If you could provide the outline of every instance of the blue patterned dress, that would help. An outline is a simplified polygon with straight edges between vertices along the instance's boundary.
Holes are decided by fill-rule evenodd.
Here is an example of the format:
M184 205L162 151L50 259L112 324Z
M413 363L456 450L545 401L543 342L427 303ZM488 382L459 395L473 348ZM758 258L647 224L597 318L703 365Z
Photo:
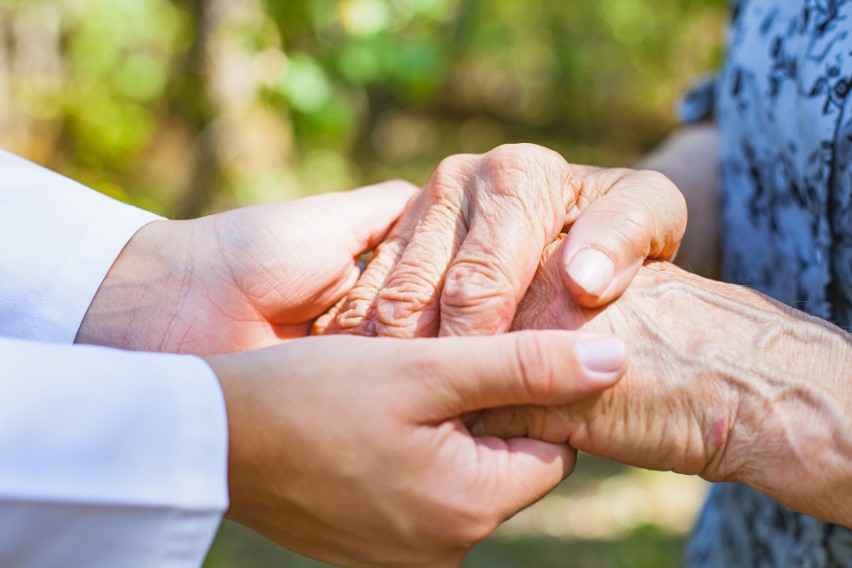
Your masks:
M702 102L713 101L721 139L722 227L723 279L749 286L788 304L852 330L852 100L852 0L741 0L734 2L728 50L723 69L713 83L713 97L699 91L687 99L687 118L699 118ZM743 484L718 484L713 488L688 548L686 564L690 567L852 567L852 531L789 510Z

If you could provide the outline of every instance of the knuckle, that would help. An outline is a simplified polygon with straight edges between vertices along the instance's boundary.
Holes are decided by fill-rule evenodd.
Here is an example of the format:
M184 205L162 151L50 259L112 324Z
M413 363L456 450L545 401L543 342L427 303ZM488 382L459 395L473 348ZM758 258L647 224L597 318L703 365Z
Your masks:
M512 284L510 277L494 262L484 259L469 259L456 262L448 271L442 295L442 300L446 306L459 307L468 307L477 305L483 301L494 297L501 298L505 296L515 296L511 293Z
M321 315L314 323L311 328L310 335L334 335L342 331L337 323L338 312L334 311Z
M459 154L447 157L441 161L433 173L427 185L427 191L432 200L440 202L458 202L464 191L464 186L469 175L474 158L470 155Z
M380 324L391 328L406 327L421 314L427 311L437 303L437 290L435 285L425 273L412 269L405 269L399 274L394 276L387 286L379 291L377 297L376 319Z
M514 351L517 373L520 380L520 384L526 393L533 399L546 401L558 394L555 369L548 351L542 343L540 336L528 333L520 333L515 336Z
M533 167L543 166L548 167L561 167L567 164L560 154L542 146L526 143L518 144L505 144L497 147L485 155L485 162L498 169L519 170L523 171Z
M356 286L352 288L338 310L334 319L338 331L363 335L374 335L375 306L377 295L377 281L370 272L365 272Z
M634 240L638 238L644 237L654 230L656 222L654 216L646 206L640 205L625 208L621 213L618 220L618 227L620 227L620 232L629 240Z
M549 149L531 144L516 144L499 146L484 156L480 166L479 177L488 180L487 187L491 195L516 206L523 211L545 211L547 218L553 217L557 207L564 209L563 203L565 190L571 185L566 183L570 169L566 161L557 153Z
M524 145L504 145L496 148L485 155L481 164L480 173L493 182L493 192L498 193L511 193L524 186L527 181L532 177L537 163L535 151L528 148Z
M362 333L366 334L370 321L374 319L374 306L371 298L359 297L351 297L346 307L340 311L336 318L337 329L347 333Z
M442 316L457 326L463 326L466 332L491 333L502 331L503 324L511 321L516 307L516 300L510 280L501 270L489 263L467 261L453 266L447 274L440 300L440 307Z
M424 277L415 273L410 273L395 280L386 287L379 291L378 296L379 303L386 303L401 304L424 307L428 304L435 294L434 290Z
M509 166L521 166L522 169L533 165L555 166L553 165L564 165L565 161L559 153L552 150L536 144L523 143L519 144L504 144L495 148L486 154L487 159L498 164L503 163Z

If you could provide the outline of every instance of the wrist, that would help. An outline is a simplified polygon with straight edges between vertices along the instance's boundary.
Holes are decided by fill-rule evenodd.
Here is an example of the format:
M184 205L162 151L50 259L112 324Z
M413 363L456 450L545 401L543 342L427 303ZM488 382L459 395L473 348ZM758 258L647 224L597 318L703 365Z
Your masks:
M173 321L193 272L186 246L188 221L155 221L144 226L133 236L116 259L93 299L77 333L75 343L102 345L134 350L165 351Z
M788 507L832 523L852 524L852 497L847 489L852 481L852 447L848 434L852 429L852 399L849 395L849 370L852 366L852 336L839 328L742 287L708 281L677 271L682 282L694 281L698 285L684 287L693 316L705 309L712 319L696 318L709 324L683 330L686 335L702 339L702 343L684 343L693 347L680 350L701 361L698 374L687 372L693 385L711 384L711 398L727 410L718 414L701 429L709 458L701 476L711 481L741 481ZM702 397L702 409L712 406ZM677 312L688 313L685 306Z
M769 469L763 453L772 453L773 444L767 422L777 410L772 400L777 390L785 388L780 372L795 367L794 355L798 350L777 349L773 337L795 337L788 315L792 310L751 290L739 286L708 280L667 264L652 263L640 272L633 287L625 296L629 301L622 306L622 312L627 312L627 329L638 330L634 343L648 342L650 330L657 347L648 351L641 350L645 360L635 363L664 372L675 372L684 377L700 406L692 409L692 426L700 451L700 469L691 471L712 482L743 482L754 485L757 475L765 475ZM665 346L663 360L675 357L675 366L659 362L661 344Z
M663 398L682 403L696 401L686 413L683 408L676 412L687 419L679 426L682 433L675 471L696 475L713 482L734 481L741 467L741 452L750 446L739 441L749 438L747 425L742 424L744 399L748 394L746 386L756 379L745 376L741 362L748 360L744 339L748 337L753 323L730 310L719 309L730 297L733 286L705 279L666 263L650 263L639 272L623 300L614 304L598 326L608 325L611 333L620 334L631 347L631 366L645 370L653 369L664 389Z

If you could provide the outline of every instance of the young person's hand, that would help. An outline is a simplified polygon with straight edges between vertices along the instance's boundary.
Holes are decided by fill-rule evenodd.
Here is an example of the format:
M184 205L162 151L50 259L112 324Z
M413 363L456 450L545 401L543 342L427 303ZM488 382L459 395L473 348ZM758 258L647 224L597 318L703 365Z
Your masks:
M615 383L624 368L624 345L616 338L547 330L486 337L406 340L341 336L307 338L263 350L207 358L222 385L228 411L230 508L227 516L258 531L295 552L344 566L449 566L459 564L472 546L489 535L499 524L555 487L574 467L576 452L563 443L472 436L459 417L471 411L505 405L569 403L595 394Z
M224 353L259 348L306 335L314 319L330 307L353 286L359 275L358 258L382 239L417 189L407 182L395 181L348 192L327 194L278 204L253 206L188 221L156 221L139 230L115 262L91 304L77 336L77 342L106 345L127 349L199 354Z

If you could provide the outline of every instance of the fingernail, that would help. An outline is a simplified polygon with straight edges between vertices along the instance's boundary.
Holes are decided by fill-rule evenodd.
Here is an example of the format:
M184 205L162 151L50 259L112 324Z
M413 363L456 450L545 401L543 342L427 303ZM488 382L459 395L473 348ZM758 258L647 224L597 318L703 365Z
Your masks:
M578 340L576 352L581 365L589 372L599 374L609 374L617 372L623 368L626 357L626 348L624 343L621 339L614 337L591 337Z
M579 286L592 296L600 296L606 289L614 277L615 269L614 264L608 256L599 250L588 248L578 252L571 261L567 269L568 276Z

